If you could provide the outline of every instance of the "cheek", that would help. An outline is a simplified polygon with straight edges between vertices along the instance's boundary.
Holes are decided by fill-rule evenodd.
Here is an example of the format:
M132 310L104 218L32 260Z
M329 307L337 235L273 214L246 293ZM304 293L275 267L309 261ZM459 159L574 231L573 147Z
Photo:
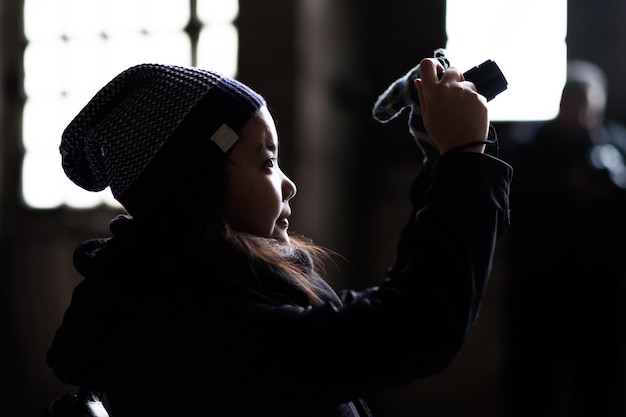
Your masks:
M225 202L224 214L231 227L241 231L264 237L270 237L281 208L280 197L276 195L275 189L262 182L256 183L248 181L241 182L231 181L228 185L227 196Z
M244 221L244 217L247 211L246 209L250 204L252 197L249 193L254 190L249 190L246 182L242 182L234 180L230 180L227 185L224 203L224 214L228 222L233 226L239 227Z

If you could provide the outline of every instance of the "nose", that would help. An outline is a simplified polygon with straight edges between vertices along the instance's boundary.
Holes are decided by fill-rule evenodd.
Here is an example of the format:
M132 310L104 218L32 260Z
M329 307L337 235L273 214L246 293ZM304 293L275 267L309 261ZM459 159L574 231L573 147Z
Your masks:
M283 192L283 201L288 201L295 196L297 192L297 188L295 183L286 175L283 172L282 194Z

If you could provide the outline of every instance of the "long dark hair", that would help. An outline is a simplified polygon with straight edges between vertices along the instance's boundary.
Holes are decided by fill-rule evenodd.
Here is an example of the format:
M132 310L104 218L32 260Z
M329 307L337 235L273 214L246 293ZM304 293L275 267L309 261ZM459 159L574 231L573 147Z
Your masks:
M323 275L334 253L315 244L309 239L299 235L291 234L289 247L270 239L260 238L231 229L227 223L221 210L223 199L225 195L226 155L216 147L212 147L207 158L207 163L197 167L177 189L167 195L157 210L153 211L145 221L162 225L159 232L171 246L168 250L180 264L195 271L206 271L205 276L209 276L207 286L212 285L212 280L220 280L232 288L237 288L252 297L270 302L278 301L309 305L319 303L324 298L318 286L311 282L311 274Z

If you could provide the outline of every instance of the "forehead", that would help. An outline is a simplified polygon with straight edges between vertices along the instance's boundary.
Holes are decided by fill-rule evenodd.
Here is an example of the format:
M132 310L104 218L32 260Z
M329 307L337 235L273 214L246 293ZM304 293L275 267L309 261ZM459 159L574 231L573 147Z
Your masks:
M266 107L263 107L245 124L240 133L240 137L233 148L234 151L237 148L242 148L248 151L260 152L267 151L278 152L278 139L274 121Z

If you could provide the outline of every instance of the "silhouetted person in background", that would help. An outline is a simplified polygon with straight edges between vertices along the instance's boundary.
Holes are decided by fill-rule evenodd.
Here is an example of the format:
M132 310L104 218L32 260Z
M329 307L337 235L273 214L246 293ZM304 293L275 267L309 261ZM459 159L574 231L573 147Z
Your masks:
M604 71L587 61L570 61L558 115L538 128L531 140L521 146L509 159L517 175L511 189L512 223L508 244L509 271L504 304L504 387L505 415L530 417L553 416L624 416L619 410L624 344L624 292L626 277L626 170L623 159L626 131L621 125L604 120L607 86Z

